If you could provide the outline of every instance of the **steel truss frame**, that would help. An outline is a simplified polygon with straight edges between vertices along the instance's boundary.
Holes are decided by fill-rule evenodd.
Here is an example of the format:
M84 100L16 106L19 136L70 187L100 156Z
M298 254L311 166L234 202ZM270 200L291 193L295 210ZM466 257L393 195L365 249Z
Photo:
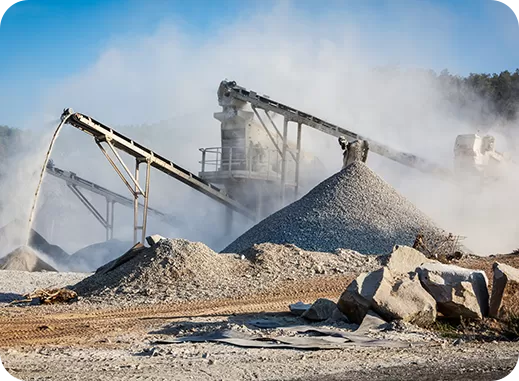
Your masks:
M94 216L106 230L106 240L113 239L115 208L116 203L129 207L133 207L134 200L128 198L110 190L78 176L75 173L63 170L52 165L46 168L47 173L65 182L71 191L80 201ZM106 201L106 210L104 214L93 205L83 193L81 189L104 197ZM174 225L178 225L178 221L172 216L170 216L148 206L149 213L159 217L169 224ZM145 205L141 204L138 206L142 207Z
M94 137L96 143L106 158L129 190L133 197L134 219L134 242L138 242L138 231L141 230L141 243L145 242L150 186L150 172L153 167L213 199L230 209L254 220L255 216L253 212L229 196L226 192L207 182L187 170L109 127L83 114L77 113L69 108L64 110L61 119L66 121L66 123ZM135 159L135 169L133 174L120 156L118 150L125 152ZM140 165L146 162L146 172L144 188L140 186L139 179ZM139 200L141 196L143 200L142 218L139 222ZM111 156L102 143L108 146L115 160Z

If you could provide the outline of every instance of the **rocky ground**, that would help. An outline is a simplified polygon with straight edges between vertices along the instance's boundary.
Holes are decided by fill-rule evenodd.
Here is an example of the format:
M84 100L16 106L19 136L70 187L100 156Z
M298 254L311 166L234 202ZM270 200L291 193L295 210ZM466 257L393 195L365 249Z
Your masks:
M144 330L120 331L99 336L96 341L83 346L71 345L50 345L0 349L0 356L5 367L15 377L25 380L252 380L415 380L419 378L426 380L497 380L509 374L518 361L519 345L511 342L467 342L444 338L419 331L389 332L381 334L393 339L414 343L408 348L364 348L354 347L337 350L308 351L285 349L246 349L218 343L189 343L162 345L153 344L155 339L211 331L223 325L237 327L246 330L245 321L256 318L264 318L266 314L223 317L208 317L169 319L158 322L149 320Z
M519 357L519 343L493 327L490 320L480 325L462 327L443 322L427 329L408 324L395 324L361 333L368 338L403 344L406 347L377 347L354 345L340 349L314 350L263 348L243 348L222 343L192 343L158 344L156 340L166 340L221 331L225 329L262 336L296 335L282 328L259 328L251 323L256 320L273 321L280 326L309 324L319 328L332 328L349 334L359 326L335 319L313 324L288 313L288 305L297 301L312 302L319 298L337 299L350 281L361 272L372 271L385 261L383 256L365 256L346 250L333 253L308 252L291 245L259 245L241 255L220 255L206 249L204 245L178 240L167 240L163 243L171 255L166 255L164 250L146 251L137 263L128 261L108 277L97 276L84 280L89 274L0 272L0 293L6 296L24 293L42 287L68 286L78 282L84 287L78 302L64 305L14 306L4 305L0 310L0 358L10 373L22 380L276 380L435 380L498 380L512 371ZM519 254L492 258L467 257L456 263L461 266L486 270L491 279L491 265L495 260L518 267ZM166 290L170 293L166 301L158 296ZM139 292L148 289L151 281L155 291Z

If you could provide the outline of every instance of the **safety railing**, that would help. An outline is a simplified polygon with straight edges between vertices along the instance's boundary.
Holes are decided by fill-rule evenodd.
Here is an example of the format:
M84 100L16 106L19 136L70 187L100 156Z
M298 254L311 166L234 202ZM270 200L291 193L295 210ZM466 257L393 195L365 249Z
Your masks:
M228 172L232 175L232 171L237 171L248 172L248 177L256 177L260 176L268 180L273 180L278 178L281 172L281 160L280 156L276 150L251 147L248 150L243 147L210 147L208 148L199 148L202 154L202 158L200 162L202 173L213 172Z

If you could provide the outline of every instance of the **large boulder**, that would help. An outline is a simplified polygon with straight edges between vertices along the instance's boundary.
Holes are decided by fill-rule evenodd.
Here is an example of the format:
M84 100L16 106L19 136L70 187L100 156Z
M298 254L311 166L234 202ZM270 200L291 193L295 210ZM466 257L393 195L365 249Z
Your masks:
M436 301L438 311L447 317L456 318L462 317L475 319L479 319L488 315L489 304L488 283L488 279L483 271L467 269L452 265L448 265L439 263L426 263L419 267L417 270L421 282L424 288L433 296Z
M333 314L337 307L335 302L325 298L321 298L312 304L310 308L304 312L301 316L309 320L316 321L321 321L329 319Z
M436 317L435 301L421 286L415 273L411 273L402 277L394 277L389 268L385 267L373 272L362 274L353 281L342 294L338 303L338 308L354 323L361 324L366 315L370 309L374 311L387 321L398 319L419 325L427 325L433 322Z
M387 267L393 275L403 275L414 271L420 266L425 263L431 263L436 261L429 259L423 254L414 248L407 246L403 246L395 245L393 250L385 259L385 267Z
M496 262L493 266L493 282L489 313L491 317L507 318L511 315L515 316L519 316L519 270L508 265Z

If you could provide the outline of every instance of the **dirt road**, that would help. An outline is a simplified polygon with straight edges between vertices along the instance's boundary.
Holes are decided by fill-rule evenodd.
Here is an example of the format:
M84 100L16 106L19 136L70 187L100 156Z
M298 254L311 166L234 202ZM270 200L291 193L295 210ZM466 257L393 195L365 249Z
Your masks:
M331 277L325 282L315 279L304 282L289 282L266 293L233 299L222 299L206 301L196 301L123 308L103 308L97 305L45 306L38 306L4 309L4 316L0 316L0 348L49 344L85 345L96 342L99 336L105 337L119 330L129 330L139 332L146 328L146 321L153 319L160 320L183 317L212 316L251 313L266 311L286 311L289 304L299 301L312 302L321 297L336 299L351 279L351 275L341 277Z

